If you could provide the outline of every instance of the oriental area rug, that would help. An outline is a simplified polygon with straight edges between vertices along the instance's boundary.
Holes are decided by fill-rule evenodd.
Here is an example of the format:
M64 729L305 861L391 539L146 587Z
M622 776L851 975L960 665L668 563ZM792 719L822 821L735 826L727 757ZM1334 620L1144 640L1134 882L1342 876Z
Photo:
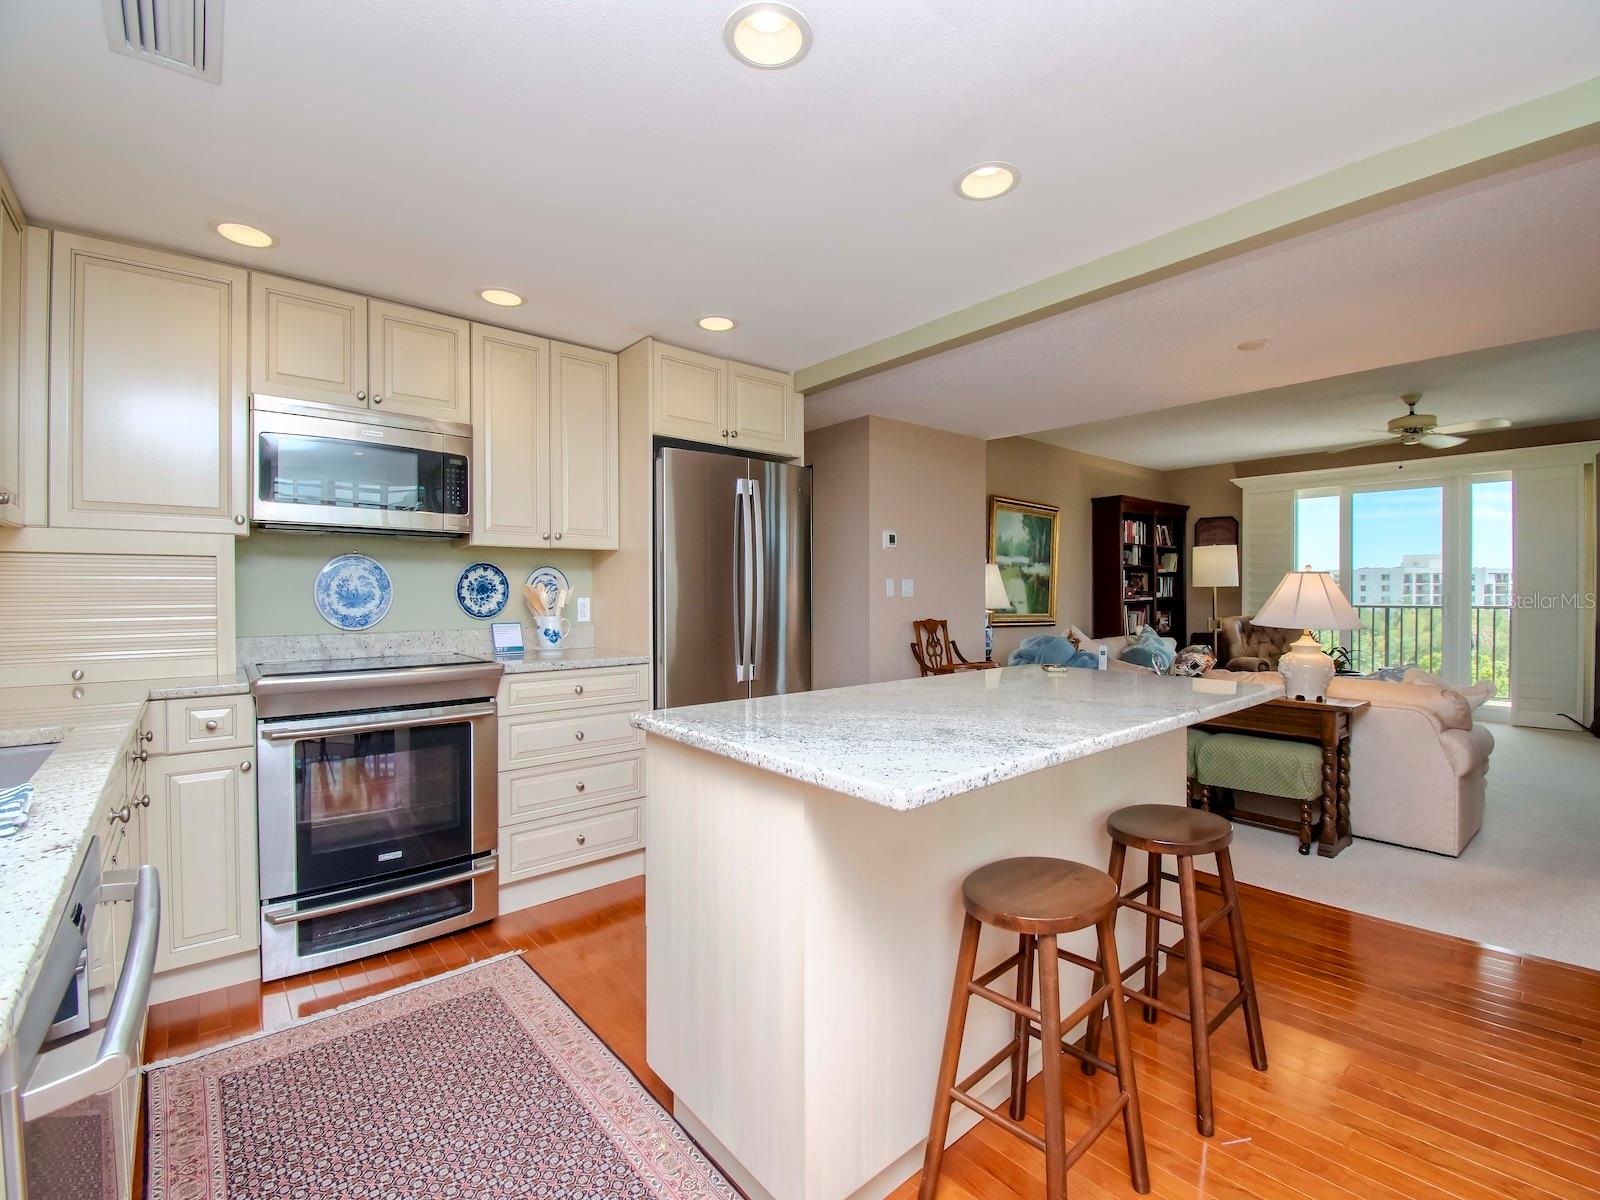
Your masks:
M739 1194L631 1073L519 956L511 955L477 964L272 1032L148 1068L148 1200L526 1200L533 1197L646 1200L737 1200Z

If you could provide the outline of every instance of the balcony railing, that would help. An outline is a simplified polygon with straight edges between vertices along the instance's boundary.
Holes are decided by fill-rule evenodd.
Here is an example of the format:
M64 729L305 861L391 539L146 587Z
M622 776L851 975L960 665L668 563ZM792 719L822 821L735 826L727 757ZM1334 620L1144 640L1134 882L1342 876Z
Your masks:
M1380 668L1416 664L1421 670L1444 675L1445 640L1443 607L1414 605L1356 605L1361 627L1347 634L1353 668L1364 674ZM1509 605L1473 605L1470 610L1469 681L1490 680L1495 684L1495 697L1508 695L1511 636ZM1323 633L1324 644L1337 644L1338 634Z

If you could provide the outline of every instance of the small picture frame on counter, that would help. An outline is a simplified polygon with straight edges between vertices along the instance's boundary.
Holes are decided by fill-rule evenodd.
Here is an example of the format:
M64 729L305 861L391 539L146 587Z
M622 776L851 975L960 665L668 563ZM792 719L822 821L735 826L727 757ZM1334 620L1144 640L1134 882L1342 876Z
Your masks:
M496 658L516 658L522 656L525 648L523 630L520 622L493 622L491 628L493 653Z

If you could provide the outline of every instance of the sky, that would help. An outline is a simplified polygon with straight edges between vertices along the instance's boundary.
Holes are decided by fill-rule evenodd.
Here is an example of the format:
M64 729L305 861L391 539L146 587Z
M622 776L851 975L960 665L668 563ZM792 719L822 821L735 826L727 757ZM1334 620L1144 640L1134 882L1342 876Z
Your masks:
M1352 567L1395 567L1406 554L1441 554L1442 539L1442 488L1427 487L1352 494ZM1511 509L1512 494L1510 481L1474 483L1472 490L1472 565L1507 569L1512 563ZM1296 552L1299 564L1310 564L1314 569L1338 572L1340 564L1339 523L1339 496L1303 497L1298 501Z

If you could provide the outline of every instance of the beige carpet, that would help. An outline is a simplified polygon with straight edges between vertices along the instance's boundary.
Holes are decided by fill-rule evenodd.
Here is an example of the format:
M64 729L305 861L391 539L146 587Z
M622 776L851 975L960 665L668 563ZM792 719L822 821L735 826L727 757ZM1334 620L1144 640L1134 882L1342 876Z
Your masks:
M1490 764L1485 827L1458 859L1358 839L1335 860L1299 856L1292 836L1238 826L1233 857L1238 878L1266 888L1513 951L1600 969L1600 741L1582 732L1565 733L1491 725L1497 743Z

